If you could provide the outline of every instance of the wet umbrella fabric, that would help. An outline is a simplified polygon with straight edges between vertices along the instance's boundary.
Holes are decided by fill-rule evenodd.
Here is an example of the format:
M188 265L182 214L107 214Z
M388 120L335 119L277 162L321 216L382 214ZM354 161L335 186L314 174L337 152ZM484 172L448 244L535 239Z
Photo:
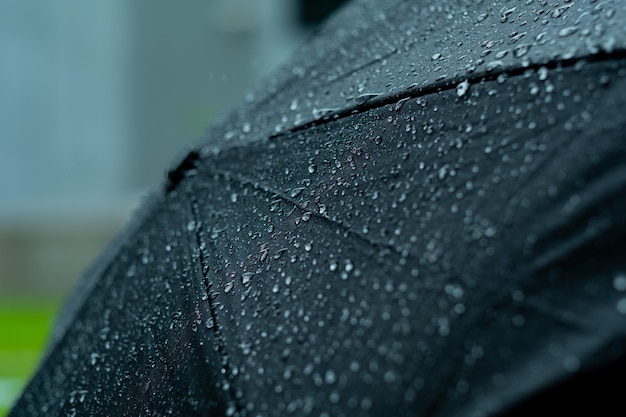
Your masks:
M392 415L453 416L511 415L620 405L618 382L626 370L626 264L623 253L626 236L626 120L623 110L626 100L626 2L436 2L361 2L346 6L261 90L208 131L205 142L171 171L165 188L153 195L137 218L84 277L61 317L44 361L10 416L65 415Z

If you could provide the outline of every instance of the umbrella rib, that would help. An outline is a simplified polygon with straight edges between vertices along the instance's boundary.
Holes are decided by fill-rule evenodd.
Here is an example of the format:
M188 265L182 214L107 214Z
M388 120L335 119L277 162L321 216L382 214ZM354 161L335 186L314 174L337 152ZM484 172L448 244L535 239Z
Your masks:
M355 73L361 71L361 70L386 59L393 54L397 53L397 50L392 50L387 53L381 56L377 56L377 57L365 63L342 74L337 76L333 81L334 82L350 76Z
M600 52L594 55L559 60L555 59L526 65L520 65L495 71L478 73L472 76L458 76L423 86L412 85L405 90L396 93L374 97L365 101L305 123L277 133L269 134L268 139L275 140L312 128L324 125L327 123L349 117L355 114L362 113L413 98L417 98L444 91L454 90L460 82L467 82L471 85L496 80L502 75L513 76L522 75L528 71L537 70L543 67L550 69L571 67L582 61L586 61L591 63L608 61L613 59L626 58L626 49L617 49L611 52ZM212 150L200 145L196 148L191 150L183 160L176 165L174 169L168 171L168 176L165 188L166 192L170 192L187 176L192 174L198 167L200 162L215 154ZM242 149L250 144L248 143L231 146L225 146L220 152Z
M308 210L296 201L277 190L250 180L244 177L236 177L227 171L216 170L212 170L214 174L222 177L227 180L236 182L244 187L248 186L271 195L291 204L304 212L310 213L311 216L319 219L343 230L347 233L365 242L379 250L387 249L397 253L401 252L399 248L389 244L371 239L355 230L344 225L343 222L335 220L323 214Z
M179 166L175 170L168 172L168 180L165 191L170 192L176 188L185 177L190 175L198 170L200 163L204 157L198 151L192 150ZM212 169L213 173L222 177L227 180L234 181L243 186L248 186L253 188L278 197L303 211L307 211L304 207L281 192L265 185L262 185L243 177L236 177L227 171L218 170ZM311 216L315 217L331 224L341 229L360 240L365 242L379 250L386 249L399 254L400 249L383 242L376 241L346 226L341 222L316 212L311 211ZM209 267L201 251L201 257L200 259L205 288L210 301L210 290L211 285L205 272ZM199 216L197 202L194 197L190 195L194 217L197 225ZM196 231L197 244L200 248L201 242L201 226L197 227L200 229ZM214 308L210 304L212 316L214 313ZM203 169L207 170L209 168L205 165ZM217 325L216 317L213 317L214 321Z
M537 70L542 67L550 69L570 67L582 61L593 62L599 62L626 57L626 49L618 49L610 52L603 51L593 55L557 60L551 60L525 65L519 65L497 71L483 72L470 76L458 76L423 86L412 85L405 90L395 93L372 98L363 103L359 103L311 121L271 135L270 139L275 139L315 127L356 114L365 112L396 103L401 100L416 98L444 91L454 90L460 82L467 82L473 84L497 80L501 75L514 76L519 76L530 70Z
M188 192L187 193L191 203L191 209L194 222L194 227L193 231L199 254L199 259L202 279L207 298L210 314L214 324L213 327L217 340L217 349L222 361L221 365L225 372L225 377L228 381L228 387L227 391L237 411L237 415L241 414L243 408L237 399L234 387L233 373L231 371L229 357L226 351L224 341L220 329L221 327L217 319L217 310L212 300L213 296L212 285L209 279L210 266L207 260L208 256L203 248L203 238L204 232L202 224L199 214L198 203L195 197Z

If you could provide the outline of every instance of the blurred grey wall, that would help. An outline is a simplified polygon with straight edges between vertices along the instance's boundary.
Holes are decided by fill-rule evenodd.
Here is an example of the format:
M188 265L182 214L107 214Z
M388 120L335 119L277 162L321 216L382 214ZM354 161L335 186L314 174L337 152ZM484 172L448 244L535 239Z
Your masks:
M158 185L173 157L202 135L211 120L242 99L245 93L287 58L306 33L295 21L295 2L290 0L188 0L180 2L161 0L1 0L0 5L0 296L16 293L43 294L63 294L79 274L125 222L147 188Z

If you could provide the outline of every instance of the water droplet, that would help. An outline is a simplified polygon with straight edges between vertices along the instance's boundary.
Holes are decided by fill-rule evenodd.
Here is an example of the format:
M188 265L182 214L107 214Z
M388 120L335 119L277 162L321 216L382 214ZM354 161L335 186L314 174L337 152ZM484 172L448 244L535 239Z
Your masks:
M621 292L626 291L626 274L622 272L620 272L614 277L613 282L613 286L615 290Z
M232 193L230 198L232 203L236 203L238 199L238 194L236 193Z
M245 133L249 133L251 131L251 127L250 123L246 122L247 123L244 123L242 127L242 131Z
M332 108L323 108L321 109L314 109L312 110L313 116L315 119L319 119L324 117L328 117L340 109Z
M296 187L290 191L290 197L294 198L295 197L296 197L303 192L302 191L306 188L304 187Z
M501 59L507 55L509 51L508 48L497 53L495 56L496 59Z
M372 405L372 400L368 397L364 397L361 401L360 405L362 410L367 411L371 409L373 404Z
M456 93L458 97L462 97L466 94L469 89L470 85L468 81L466 80L457 85L456 89Z
M447 294L455 298L460 298L464 295L464 291L462 287L460 285L454 284L447 284L444 289Z
M578 32L578 28L575 26L569 26L560 30L559 31L559 36L563 37L573 35L574 33Z
M94 367L100 358L100 356L98 353L94 352L93 351L90 355L90 364Z
M486 67L486 71L489 72L493 71L500 68L504 67L504 65L503 61L499 60L495 60L490 62L489 62Z
M311 174L315 173L317 168L315 164L312 164L308 166L308 172Z
M617 311L621 314L625 314L626 316L626 298L623 298L619 300L617 304Z
M459 303L455 305L453 310L454 310L455 313L460 315L463 314L466 310L465 304Z
M526 321L524 316L520 314L519 314L512 316L512 322L515 327L522 327L524 326Z
M567 5L559 7L553 11L552 12L550 15L552 18L557 18L561 17L563 13L571 7L571 5Z
M505 23L508 21L508 17L518 8L514 7L513 7L504 11L503 11L500 19L501 23Z
M334 371L332 370L328 370L325 375L324 381L328 384L330 385L334 384L337 380L337 377Z
M355 98L355 102L359 105L363 104L380 95L382 94L380 93L364 93Z
M535 95L539 93L540 89L536 84L532 83L530 85L530 94Z
M248 285L254 276L254 273L248 272L242 274L242 284L244 285Z
M234 283L232 282L227 282L224 288L225 293L229 293L233 288L234 287Z
M517 30L509 35L510 39L509 43L513 44L517 42L524 37L527 33L528 32L522 32L518 33Z
M129 278L134 276L136 272L136 268L134 264L132 264L128 269L126 274Z
M513 51L513 55L517 58L519 58L525 55L530 51L531 45L529 44L523 44L516 47L515 47Z
M518 302L523 301L525 297L523 291L519 290L514 290L513 292L512 290L511 296L513 300Z
M576 372L580 367L580 361L577 357L573 356L567 356L563 361L563 366L566 371L571 372Z
M407 97L402 99L395 103L394 108L395 111L399 111L403 106L410 98L411 97ZM408 130L407 131L408 133Z
M440 59L442 55L440 53L436 53L434 54L433 54L431 58L433 59L431 60L436 60Z
M396 380L398 378L397 374L393 371L392 370L388 370L383 376L383 378L387 384L393 384Z
M445 165L439 169L438 174L438 179L440 180L444 180L448 172L448 165Z

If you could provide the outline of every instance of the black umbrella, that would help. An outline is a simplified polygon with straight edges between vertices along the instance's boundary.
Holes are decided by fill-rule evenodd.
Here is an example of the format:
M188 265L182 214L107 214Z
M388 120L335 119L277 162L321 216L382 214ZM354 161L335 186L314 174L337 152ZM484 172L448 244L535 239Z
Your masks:
M580 411L620 405L621 380L626 370L626 222L626 116L626 3L615 1L399 1L360 1L345 7L261 90L209 131L203 144L185 158L124 233L81 282L60 321L45 360L10 415L153 415L342 416L365 415L478 416Z

